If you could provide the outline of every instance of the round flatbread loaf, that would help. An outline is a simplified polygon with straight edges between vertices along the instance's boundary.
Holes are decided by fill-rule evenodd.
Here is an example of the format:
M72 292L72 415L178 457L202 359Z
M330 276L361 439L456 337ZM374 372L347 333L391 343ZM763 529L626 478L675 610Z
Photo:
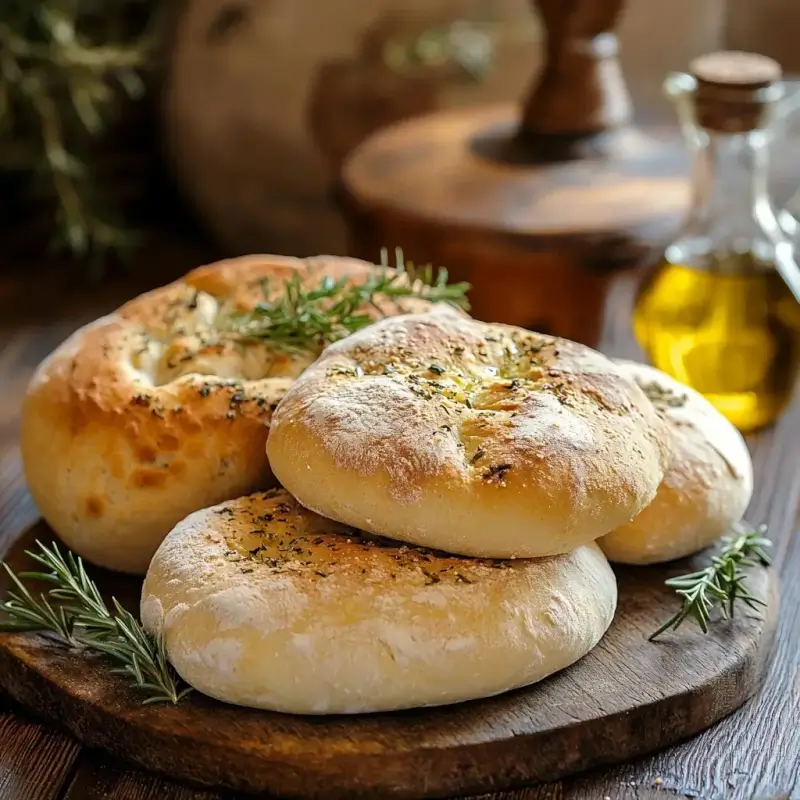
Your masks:
M750 501L753 489L752 463L746 443L737 429L700 394L653 367L632 362L617 362L619 367L639 384L668 425L672 436L672 459L653 502L631 521L598 541L610 561L632 564L650 564L674 560L702 550L727 533L742 517Z
M27 484L44 518L71 549L96 565L142 575L161 540L178 521L196 509L274 484L265 454L267 430L274 407L297 375L315 359L319 351L285 351L265 341L245 340L227 330L231 314L252 309L261 300L282 296L287 279L299 277L304 285L318 285L324 276L363 282L375 266L357 260L327 257L304 260L265 255L228 260L194 270L177 282L138 297L115 312L77 331L40 365L30 384L22 413L22 455ZM428 308L430 303L409 299L380 306L385 314Z
M297 714L361 713L446 704L493 695L532 683L575 662L595 646L613 620L617 594L614 574L594 542L562 556L533 560L495 561L459 557L405 545L357 531L305 510L284 490L271 490L193 513L170 533L153 558L142 589L141 618L147 631L164 635L168 657L181 676L199 691L228 703Z
M426 315L406 315L382 321L327 348L319 360L294 384L276 411L268 444L270 464L279 481L305 506L325 516L373 533L454 553L496 558L541 556L567 552L628 522L653 499L668 458L666 428L641 390L604 356L580 344L508 326L474 321L443 308Z

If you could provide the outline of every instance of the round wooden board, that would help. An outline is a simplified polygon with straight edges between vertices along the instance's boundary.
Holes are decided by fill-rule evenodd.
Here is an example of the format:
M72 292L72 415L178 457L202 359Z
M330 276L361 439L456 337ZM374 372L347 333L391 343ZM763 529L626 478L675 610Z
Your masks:
M769 601L765 616L743 615L731 623L717 623L706 637L690 624L657 643L648 643L646 636L675 609L675 600L663 586L664 578L688 569L687 561L667 567L617 569L620 597L617 618L601 643L579 663L533 687L486 700L435 709L352 717L306 718L237 708L194 694L176 706L140 706L140 697L108 670L35 634L0 634L0 684L15 699L87 743L148 769L195 784L290 797L436 797L498 790L552 779L599 765L622 761L667 746L702 730L736 709L759 688L764 675L778 615L777 576L761 569L752 578L755 594ZM24 550L53 536L42 522L18 536L0 530L0 541L7 542L3 556L15 571L29 566ZM115 595L134 611L141 582L94 568L92 572L104 593Z

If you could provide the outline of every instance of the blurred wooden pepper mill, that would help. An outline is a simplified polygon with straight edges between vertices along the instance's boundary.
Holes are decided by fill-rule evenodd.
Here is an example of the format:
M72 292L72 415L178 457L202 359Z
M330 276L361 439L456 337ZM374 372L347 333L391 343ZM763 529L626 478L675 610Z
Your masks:
M533 0L547 33L545 65L522 107L504 105L439 112L387 127L369 138L353 152L343 166L344 206L353 254L374 261L382 247L401 247L408 261L446 266L454 279L470 281L474 317L506 322L596 345L600 333L606 294L613 272L637 264L676 229L688 206L688 155L677 132L645 131L633 124L631 104L617 56L616 25L624 0Z

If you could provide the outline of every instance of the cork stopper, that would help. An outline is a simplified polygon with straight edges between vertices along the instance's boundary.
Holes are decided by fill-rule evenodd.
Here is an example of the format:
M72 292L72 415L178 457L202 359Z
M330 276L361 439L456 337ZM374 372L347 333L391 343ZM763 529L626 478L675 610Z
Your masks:
M759 54L736 51L724 51L707 54L692 61L688 69L696 81L695 97L697 124L704 128L727 133L742 133L763 127L769 123L774 105L783 94L781 66L771 58Z

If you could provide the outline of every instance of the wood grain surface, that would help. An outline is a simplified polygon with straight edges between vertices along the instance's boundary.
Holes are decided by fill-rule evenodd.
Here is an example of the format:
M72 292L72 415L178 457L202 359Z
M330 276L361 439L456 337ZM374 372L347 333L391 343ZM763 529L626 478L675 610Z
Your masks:
M800 540L794 536L800 481L800 409L796 403L774 428L750 439L756 465L757 489L748 517L754 522L769 521L776 544L776 566L783 576L783 599L777 642L765 687L752 701L717 725L685 743L630 764L519 791L479 796L484 800L562 800L645 799L671 797L697 797L712 800L797 800L800 796L800 647ZM131 800L210 800L223 795L191 789L128 767L116 760L82 748L72 738L36 721L12 701L0 698L0 800L47 798ZM35 512L21 482L16 444L16 412L25 381L38 361L73 329L131 294L131 286L99 298L61 296L47 305L40 297L25 304L24 297L34 297L30 287L23 291L5 291L15 302L0 302L0 444L0 527L20 529L35 520ZM620 281L610 298L604 348L616 355L635 356L627 325L631 286ZM661 723L655 715L648 723L657 728Z

